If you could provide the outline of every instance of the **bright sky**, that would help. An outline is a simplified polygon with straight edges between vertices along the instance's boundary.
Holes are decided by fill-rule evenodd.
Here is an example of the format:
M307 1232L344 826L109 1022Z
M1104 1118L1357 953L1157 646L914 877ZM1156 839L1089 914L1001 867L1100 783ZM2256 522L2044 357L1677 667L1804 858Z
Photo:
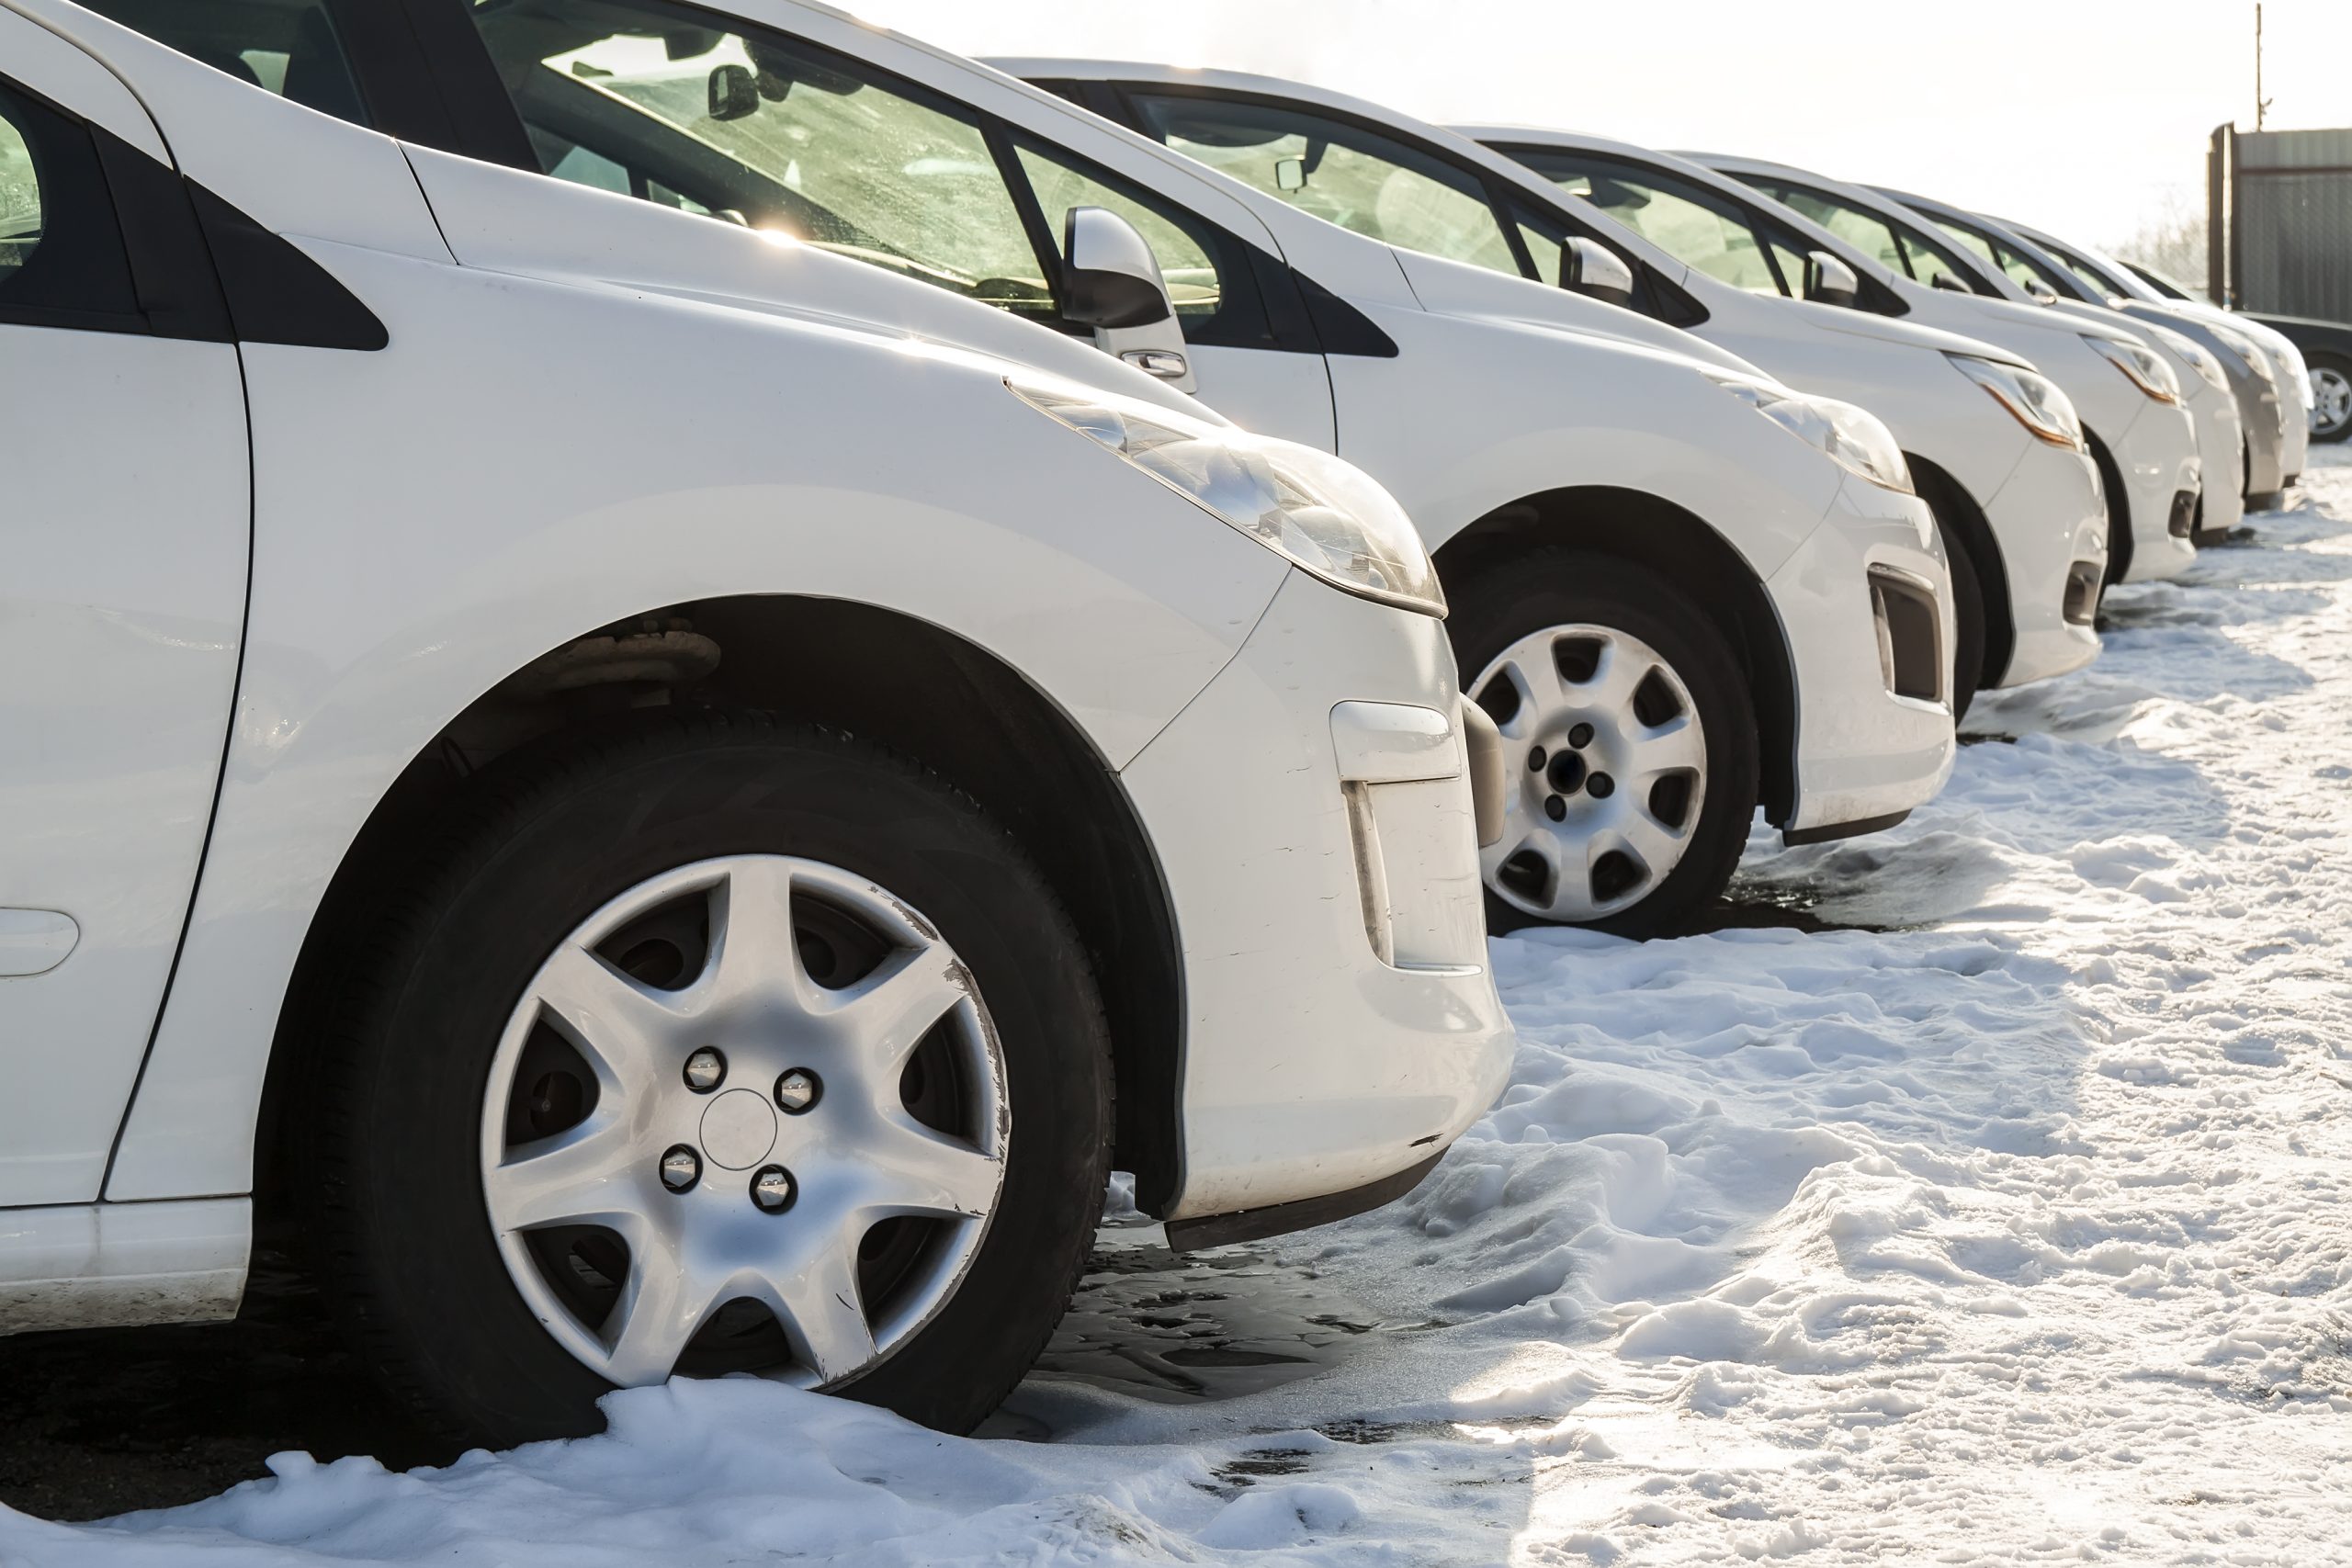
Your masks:
M1153 59L1303 78L1432 118L1548 123L1641 143L1771 156L1846 178L1905 186L2096 243L2120 243L2173 200L2202 210L2206 138L2224 119L2254 125L2252 0L2053 0L1997 6L1835 0L1815 5L1634 0L834 0L869 19L967 53ZM2342 0L2267 0L2264 83L2272 129L2352 124L2352 6Z

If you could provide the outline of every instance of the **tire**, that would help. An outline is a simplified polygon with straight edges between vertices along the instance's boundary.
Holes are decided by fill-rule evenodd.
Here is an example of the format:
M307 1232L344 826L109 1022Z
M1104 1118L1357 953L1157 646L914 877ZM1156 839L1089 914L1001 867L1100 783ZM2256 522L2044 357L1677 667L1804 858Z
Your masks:
M618 735L503 761L469 783L408 886L388 897L316 1044L322 1055L306 1093L296 1167L322 1285L385 1383L445 1436L499 1446L601 1430L595 1402L616 1383L566 1344L594 1339L597 1268L634 1280L616 1237L676 1228L676 1255L705 1269L770 1267L779 1247L832 1259L865 1291L921 1290L896 1328L868 1323L882 1356L829 1380L776 1314L735 1304L674 1363L688 1374L756 1370L853 1396L947 1431L968 1430L1022 1378L1064 1312L1099 1219L1111 1125L1108 1032L1084 951L1057 900L1023 852L969 798L916 763L865 740L753 716L665 716ZM539 1180L536 1153L594 1128L600 1138L698 1140L702 1183L673 1193L671 1155L636 1155L594 1186L546 1180L566 1209L637 1206L636 1231L499 1226L489 1205L511 1203L508 1165ZM957 1179L1000 1181L983 1221L947 1214L871 1222L846 1172L891 1169L869 1146L951 1161ZM804 1032L778 1001L815 976L831 1029L890 1033L856 987L910 976L951 992L933 1025L910 1007L891 1038L923 1032L905 1072L882 1050L871 1083L855 1079L859 1044ZM674 1036L622 1025L671 1020L687 984L717 986L692 1028L726 1052L716 1088ZM657 899L594 950L638 976L634 990L613 990L604 968L560 968L604 912ZM797 1054L824 1066L793 1093L816 1101L797 1122L774 1060ZM595 1077L602 1056L568 1044L564 1018L632 1070ZM752 1155L742 1118L764 1107L775 1131L770 1155ZM722 1008L746 976L764 1012L735 1017ZM741 1164L748 1157L797 1165L781 1183ZM577 985L595 1006L538 1005ZM679 894L717 865L723 882Z
M1723 892L1736 869L1758 798L1759 747L1754 700L1728 637L1688 595L1645 567L1573 548L1552 548L1517 557L1449 590L1453 606L1448 626L1466 688L1503 729L1513 780L1504 840L1483 855L1490 927L1499 932L1535 923L1577 924L1640 939L1687 931ZM1679 854L1666 872L1619 891L1631 854L1611 851L1607 812L1655 842L1657 833L1628 813L1642 811L1651 825L1669 822L1676 790L1681 790ZM1692 766L1657 775L1649 791L1593 788L1610 766L1633 775L1634 750L1651 734L1679 729L1682 713L1698 720L1697 745L1681 732ZM1619 682L1618 667L1594 668L1589 687L1575 684L1585 662L1627 649L1635 656L1625 671L1645 671L1611 729L1608 705L1581 697ZM1528 701L1522 681L1540 681L1546 649L1560 700L1547 710ZM1518 856L1523 849L1550 866L1540 884ZM1552 797L1562 801L1561 827L1549 826ZM1573 744L1577 728L1597 726L1581 749ZM1667 810L1657 810L1659 788L1668 791Z
M2306 361L2319 405L2311 434L2312 442L2339 443L2352 435L2352 358L2325 352L2307 355Z
M1984 686L1986 616L1982 583L1966 547L1939 514L1938 530L1946 554L1955 611L1951 704L1955 723L1965 717L1977 692Z

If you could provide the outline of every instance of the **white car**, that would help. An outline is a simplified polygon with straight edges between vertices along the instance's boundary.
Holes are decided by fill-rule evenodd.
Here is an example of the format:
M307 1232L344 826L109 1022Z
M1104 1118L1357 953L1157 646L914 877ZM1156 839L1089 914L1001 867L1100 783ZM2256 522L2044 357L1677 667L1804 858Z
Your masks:
M2309 378L2300 351L2283 336L2209 305L2200 309L2165 299L2120 264L2077 246L2070 248L2037 230L1889 191L1882 193L1905 202L2017 280L2030 279L2072 305L2109 310L2191 338L2217 358L2238 402L2246 447L2244 491L2249 507L2276 506L2281 491L2298 480L2309 453L2311 398Z
M743 0L724 12L654 0L516 0L429 11L454 25L381 44L346 31L340 49L364 87L341 111L465 156L431 162L450 181L594 185L698 215L726 240L680 240L682 256L752 241L845 254L1057 328L1199 393L1244 426L1347 455L1395 491L1438 555L1456 655L1510 742L1504 832L1482 859L1500 918L1589 920L1631 932L1675 929L1711 904L1736 863L1758 803L1793 838L1839 837L1895 820L1939 789L1955 750L1948 695L1951 590L1933 526L1884 425L1864 412L1789 390L1743 361L1664 325L1571 293L1409 254L1325 224L989 68L797 0ZM220 42L184 8L106 0L201 51ZM565 239L590 268L616 238L584 220ZM537 207L503 228L548 246Z
M2222 477L2203 484L2205 434L2181 400L2187 389L2143 334L2119 322L2044 309L1995 268L1982 267L1957 243L1908 209L1868 189L1763 160L1684 151L1677 155L1774 200L1838 239L1840 257L1894 293L1911 320L1984 338L2029 357L2064 391L2077 411L2099 465L2116 525L2110 531L2109 580L2139 581L2177 576L2196 558L2192 538L2200 513L2209 530L2233 526L2242 511L2236 487ZM1980 270L1998 280L1996 293L1979 294Z
M2038 429L1984 394L1986 386L2040 379L2030 365L1992 345L1804 298L1809 245L1777 245L1736 211L1664 169L1649 173L1639 200L1657 204L1656 222L1613 209L1604 219L1546 179L1471 141L1384 107L1303 84L1235 73L1099 62L1020 62L1019 71L1256 188L1362 233L1419 244L1455 260L1555 283L1560 238L1605 246L1629 272L1634 287L1615 296L1805 389L1867 407L1893 428L1920 494L1935 511L1955 588L1955 712L1979 689L2055 676L2091 661L2100 646L2092 626L2108 554L2099 479L2076 425ZM1531 243L1515 249L1470 225L1398 227L1398 215L1358 196L1359 177L1332 150L1377 137L1397 158L1494 189ZM1325 147L1314 172L1303 168L1305 148ZM2064 400L2045 383L2037 396L2057 409Z
M0 1331L221 1317L237 1308L257 1215L293 1219L366 1354L442 1429L497 1442L594 1428L601 1393L683 1372L752 1371L968 1426L1017 1380L1063 1310L1115 1160L1180 1247L1267 1234L1356 1211L1408 1187L1498 1092L1512 1043L1487 965L1476 819L1501 821L1498 745L1458 692L1432 565L1405 513L1361 472L1322 452L1244 434L1142 374L1014 318L746 228L406 143L312 111L356 96L318 8L268 6L229 74L62 0L0 2L0 174L13 241L0 255L0 434L8 467L0 649L13 685L0 793Z

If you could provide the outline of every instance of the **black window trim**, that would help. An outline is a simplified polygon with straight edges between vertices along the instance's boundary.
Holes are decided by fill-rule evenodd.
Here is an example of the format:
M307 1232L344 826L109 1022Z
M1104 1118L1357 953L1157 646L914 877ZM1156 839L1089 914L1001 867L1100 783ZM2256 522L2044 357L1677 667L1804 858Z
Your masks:
M265 228L212 192L89 118L11 76L0 75L0 85L78 127L88 137L103 188L95 196L123 251L130 308L100 312L0 303L0 323L227 344L261 343L368 352L386 347L390 336L381 321L327 270L287 239Z

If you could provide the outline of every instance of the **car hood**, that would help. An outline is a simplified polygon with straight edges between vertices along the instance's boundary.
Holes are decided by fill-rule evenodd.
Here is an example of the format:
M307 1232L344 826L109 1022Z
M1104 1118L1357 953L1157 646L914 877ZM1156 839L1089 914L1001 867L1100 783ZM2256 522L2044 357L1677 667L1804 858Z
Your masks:
M2031 368L2029 360L2011 350L1958 333L1847 308L1805 301L1787 301L1791 308L1805 310L1811 321L1824 330L1874 341L1968 356Z
M1769 382L1777 379L1750 362L1692 333L1642 314L1564 289L1469 265L1399 249L1394 253L1421 309L1434 315L1454 316L1555 333L1602 346L1634 347L1732 371Z

